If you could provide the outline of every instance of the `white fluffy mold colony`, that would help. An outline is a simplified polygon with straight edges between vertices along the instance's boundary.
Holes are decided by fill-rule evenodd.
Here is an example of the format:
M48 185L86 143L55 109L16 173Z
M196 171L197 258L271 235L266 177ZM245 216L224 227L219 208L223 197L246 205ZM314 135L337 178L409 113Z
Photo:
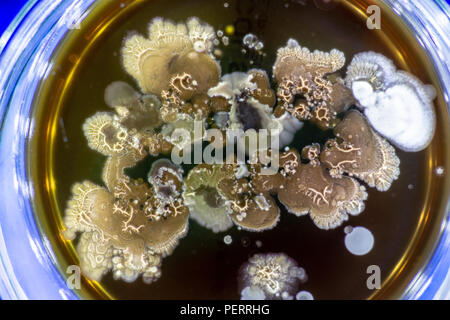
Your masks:
M416 77L404 71L396 70L393 62L379 53L371 52L364 52L355 55L347 70L346 85L352 90L353 94L371 125L376 131L400 149L404 151L415 152L423 150L431 143L435 130L435 117L433 101L436 96L436 90L430 85L425 85Z

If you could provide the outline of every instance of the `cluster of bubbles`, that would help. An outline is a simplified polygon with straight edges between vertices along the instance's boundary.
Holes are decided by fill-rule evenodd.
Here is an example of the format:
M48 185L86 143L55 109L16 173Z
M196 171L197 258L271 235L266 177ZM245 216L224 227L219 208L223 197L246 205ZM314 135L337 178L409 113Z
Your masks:
M257 36L251 33L244 35L242 42L244 47L250 50L256 50L254 51L260 52L262 51L264 47L264 43L262 41L261 42Z

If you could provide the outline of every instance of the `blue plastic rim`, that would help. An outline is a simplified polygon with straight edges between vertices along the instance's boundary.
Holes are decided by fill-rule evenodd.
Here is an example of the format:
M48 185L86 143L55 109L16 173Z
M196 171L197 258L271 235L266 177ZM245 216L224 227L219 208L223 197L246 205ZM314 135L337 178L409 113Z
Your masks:
M88 15L95 0L30 0L24 7L0 39L0 293L0 298L5 299L78 299L77 295L69 289L56 266L57 262L47 239L38 230L32 208L33 189L27 178L26 165L26 146L28 138L33 134L33 125L30 116L34 95L41 80L45 79L52 68L51 57L59 44L69 31L67 16L75 21ZM394 10L415 33L418 40L427 52L444 89L444 96L450 111L450 7L444 0L382 0ZM415 277L404 294L404 299L450 299L450 219L448 214L442 226L442 235L432 257L423 271Z

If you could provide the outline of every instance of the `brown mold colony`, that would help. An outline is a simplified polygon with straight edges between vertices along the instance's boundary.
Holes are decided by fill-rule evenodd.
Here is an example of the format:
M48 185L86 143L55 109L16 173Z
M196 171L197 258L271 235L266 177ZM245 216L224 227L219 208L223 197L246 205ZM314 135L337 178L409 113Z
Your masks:
M393 181L397 179L399 175L399 166L400 162L393 147L384 139L374 132L362 114L357 111L352 111L347 114L343 120L334 130L337 139L330 140L325 143L325 149L321 155L321 160L326 167L330 169L330 174L334 177L341 177L344 172L360 179L367 183L370 187L375 187L380 191L385 191L389 189Z
M299 284L307 280L307 276L305 270L299 266L292 258L282 253L270 253L266 254L255 254L240 268L239 276L242 299L249 300L279 300L283 299L288 300L292 300L298 289Z
M246 73L240 72L224 75L218 85L212 88L208 91L208 95L212 98L217 109L229 112L230 123L228 128L233 129L241 129L244 131L251 129L258 130L268 128L271 124L271 106L260 101L272 103L271 99L266 99L262 93L267 89L274 99L274 94L271 90L268 78L264 71L260 70L253 70Z
M276 115L282 115L286 110L301 121L310 120L314 122L321 128L325 129L332 128L337 124L338 120L336 115L348 109L354 100L350 90L345 87L344 82L341 78L327 75L337 72L344 66L345 60L344 54L341 51L334 49L328 53L319 51L312 52L308 49L299 45L297 41L290 39L285 47L279 49L277 53L277 58L273 68L273 76L278 85L277 95L279 102L277 108Z
M119 155L127 153L129 145L128 132L121 124L114 120L113 114L101 112L87 119L83 126L83 130L86 137L88 137L88 144L90 148L107 156Z
M250 173L251 183L256 192L276 194L285 188L285 183L286 179L293 175L296 171L300 163L300 156L295 148L278 154L278 170L270 169L268 168L267 164L262 164L260 159L252 159L252 163L249 170Z
M149 25L149 38L138 35L133 35L125 41L122 51L123 63L126 71L135 78L143 92L155 94L160 96L163 90L168 90L173 77L186 73L191 75L196 84L198 93L204 93L218 82L220 75L220 68L211 53L216 36L213 28L207 24L203 24L196 18L189 19L186 24L182 23L176 24L156 17Z
M289 177L286 181L285 187L278 194L279 199L288 209L291 212L298 216L309 214L316 225L322 229L330 229L335 228L348 219L348 214L355 215L361 213L364 209L364 202L367 198L367 194L364 187L359 184L355 179L345 176L338 178L333 178L324 166L319 162L320 148L319 144L305 147L302 151L302 156L309 160L308 164L300 163L294 174Z
M258 69L221 75L219 65L212 54L215 32L211 27L192 17L186 24L177 24L158 18L150 22L148 39L137 34L126 39L122 50L123 64L127 72L134 77L140 88L140 93L125 82L113 82L105 89L105 103L114 111L97 113L84 121L83 129L89 147L107 157L102 173L103 187L87 181L75 184L65 215L65 236L72 240L81 232L77 249L83 273L97 281L110 270L115 278L131 282L141 275L147 284L161 277L162 258L170 255L187 232L189 218L216 233L226 231L235 225L246 231L260 232L274 228L280 220L280 210L275 197L292 213L298 216L308 215L320 229L335 229L351 216L362 213L367 195L365 188L357 179L381 191L387 191L399 175L399 160L393 147L374 131L364 115L354 109L356 103L352 91L346 87L339 73L345 62L344 54L335 48L329 52L311 51L291 39L285 47L279 49L273 69L274 91L266 71ZM225 155L226 163L198 164L183 177L183 169L166 159L153 160L146 180L129 178L124 169L134 167L147 156L164 156L195 143L211 142L218 150L233 141L227 134L236 129L244 132L268 129L270 134L265 137L265 157L259 152L247 153L245 159L237 159L235 152ZM242 296L273 299L292 298L298 283L305 275L292 259L282 254L254 255L241 269ZM278 149L291 143L295 133L303 126L303 121L311 121L324 130L332 129L335 136L323 145L315 143L303 148L300 153L294 148ZM220 130L222 141L208 141L207 126ZM380 79L372 79L375 86L388 73L389 65L383 74L370 67L363 73L378 75ZM357 80L357 74L350 68L347 81ZM263 144L258 140L258 152Z
M279 147L286 145L292 142L293 137L296 131L302 127L302 123L288 114L283 115L279 117L275 116L273 107L276 101L275 93L271 88L269 78L264 70L256 69L252 69L246 73L242 72L235 72L224 75L218 85L212 88L208 91L213 109L219 112L214 119L217 127L223 130L228 130L227 133L241 130L246 133L251 132L257 133L267 129L267 141L258 140L257 150L270 148L274 141L279 141ZM246 152L248 152L248 142L244 140Z

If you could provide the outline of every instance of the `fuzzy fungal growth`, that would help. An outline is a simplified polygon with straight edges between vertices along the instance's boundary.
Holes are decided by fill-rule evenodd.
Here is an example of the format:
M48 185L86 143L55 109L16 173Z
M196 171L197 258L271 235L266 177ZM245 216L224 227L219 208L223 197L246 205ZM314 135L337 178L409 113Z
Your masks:
M437 91L430 85L425 85L416 77L404 71L397 71L392 61L380 54L372 52L365 52L356 55L349 66L347 71L346 84L352 91L372 127L381 135L399 148L405 151L416 152L425 149L430 143L434 135L436 123L433 102Z

